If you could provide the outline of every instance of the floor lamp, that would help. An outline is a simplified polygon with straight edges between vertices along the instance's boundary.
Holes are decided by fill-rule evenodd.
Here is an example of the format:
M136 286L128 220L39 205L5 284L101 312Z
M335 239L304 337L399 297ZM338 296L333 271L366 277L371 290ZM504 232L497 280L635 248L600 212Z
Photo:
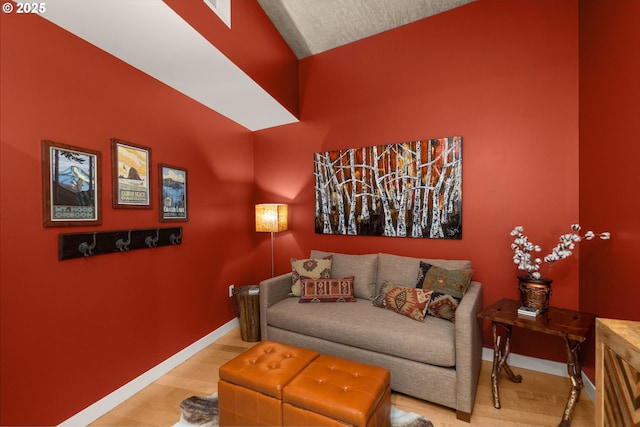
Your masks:
M274 260L274 245L275 233L278 232L287 230L287 226L288 206L285 204L257 204L255 207L256 232L271 232L271 277L274 277L275 273Z

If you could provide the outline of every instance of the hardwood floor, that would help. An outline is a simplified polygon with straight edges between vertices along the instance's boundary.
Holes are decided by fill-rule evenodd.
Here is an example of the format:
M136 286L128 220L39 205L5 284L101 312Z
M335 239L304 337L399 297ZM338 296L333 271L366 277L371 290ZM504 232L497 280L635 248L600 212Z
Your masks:
M513 369L524 377L522 384L513 384L505 377L499 382L502 409L493 408L490 384L491 363L483 360L474 410L470 424L456 419L454 410L396 393L392 394L392 403L401 410L422 414L430 419L435 427L509 427L558 426L569 393L569 379L518 368ZM173 426L180 418L180 401L194 395L207 396L217 391L218 367L255 344L242 341L236 328L178 367L94 422L91 426ZM594 404L584 392L575 408L572 427L595 427L595 409Z

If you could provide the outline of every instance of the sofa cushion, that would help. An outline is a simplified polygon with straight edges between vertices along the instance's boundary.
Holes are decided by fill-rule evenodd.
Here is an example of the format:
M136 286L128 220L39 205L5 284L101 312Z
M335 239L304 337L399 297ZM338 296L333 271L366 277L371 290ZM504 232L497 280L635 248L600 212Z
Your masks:
M291 291L293 296L302 296L302 285L300 279L301 276L312 278L329 278L331 274L331 267L332 261L331 256L320 259L301 259L291 258L292 274L292 286Z
M427 316L424 322L418 322L388 310L382 310L373 306L370 301L360 300L354 304L299 304L295 298L286 298L269 307L265 312L270 326L330 341L419 362L445 367L455 366L455 324L443 319Z
M354 277L354 297L359 298L372 299L376 294L376 278L378 254L373 254L357 255L326 252L316 250L312 250L310 254L310 258L323 258L332 255L331 277L338 278L352 276Z
M471 269L457 270L449 270L435 266L420 260L420 271L417 282L416 287L424 289L430 289L434 291L431 297L431 301L428 308L428 314L432 316L439 317L451 321L455 321L455 312L462 298L466 292L469 286L473 272Z
M302 287L302 293L299 302L355 302L357 301L353 294L353 277L349 277L340 279L334 278L325 278L313 279L301 277Z
M435 266L451 270L471 269L471 262L466 260L425 259L388 254L378 253L378 267L376 279L376 295L378 294L382 284L386 281L402 286L415 287L416 281L418 277L421 260Z

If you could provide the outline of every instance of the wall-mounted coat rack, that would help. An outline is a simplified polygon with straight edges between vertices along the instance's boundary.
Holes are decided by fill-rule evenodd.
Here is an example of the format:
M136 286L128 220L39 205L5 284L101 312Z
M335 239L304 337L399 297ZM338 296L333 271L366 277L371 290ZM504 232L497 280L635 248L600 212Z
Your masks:
M127 230L64 234L59 234L59 260L86 257L103 254L126 252L132 250L153 248L162 246L177 245L181 244L182 238L182 227L167 227L163 228L135 229Z

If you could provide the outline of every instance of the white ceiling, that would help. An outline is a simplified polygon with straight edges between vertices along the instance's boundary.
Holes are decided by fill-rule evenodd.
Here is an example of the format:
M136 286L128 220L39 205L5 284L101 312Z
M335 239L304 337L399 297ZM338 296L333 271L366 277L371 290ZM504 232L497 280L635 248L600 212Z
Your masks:
M44 18L74 34L252 131L297 122L297 118L275 100L263 89L161 0L55 0L47 3ZM474 0L257 0L298 58L303 58L463 5Z

